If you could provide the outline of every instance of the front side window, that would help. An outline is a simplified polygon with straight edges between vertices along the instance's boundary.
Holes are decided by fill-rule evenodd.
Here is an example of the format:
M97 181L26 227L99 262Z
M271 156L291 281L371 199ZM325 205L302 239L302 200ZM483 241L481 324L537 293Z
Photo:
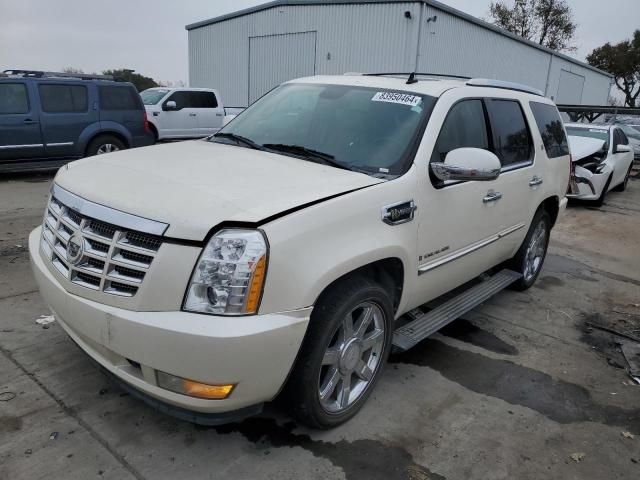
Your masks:
M532 161L533 146L525 117L519 102L511 100L496 100L494 99L487 102L494 142L494 147L495 153L501 161L503 167L515 164Z
M488 150L490 149L489 139L482 100L476 99L462 101L454 105L449 112L443 125L434 149L431 160L433 162L444 162L447 155L450 151L460 148L476 148Z
M417 143L435 103L435 98L421 94L342 85L287 84L277 88L255 103L213 137L211 141L247 146L247 139L252 147L280 153L308 160L372 174L395 176L405 173L413 160Z
M569 155L569 147L562 120L556 107L552 105L536 102L530 102L530 106L543 141L546 153L549 158L556 158Z
M100 86L99 89L100 105L102 110L116 111L133 110L142 110L143 108L137 92L132 87L124 86Z
M26 85L22 83L0 83L0 114L24 114L29 112L29 106Z
M164 103L165 107L170 100L176 103L176 109L179 110L186 108L194 108L193 103L193 99L190 92L184 91L177 91L172 94Z
M40 84L38 88L42 109L45 113L75 113L86 112L88 109L87 87L79 85L49 84Z

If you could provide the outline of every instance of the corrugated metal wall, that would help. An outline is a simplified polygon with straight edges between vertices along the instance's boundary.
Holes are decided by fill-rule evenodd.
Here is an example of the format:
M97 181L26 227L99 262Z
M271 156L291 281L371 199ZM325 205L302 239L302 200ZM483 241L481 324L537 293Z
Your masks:
M250 92L250 76L271 79L282 78L282 62L276 60L287 54L283 47L272 49L272 54L266 53L258 71L249 72L250 58L250 37L316 32L315 74L341 74L348 71L365 72L413 71L415 67L419 33L420 3L408 3L288 6L277 7L189 30L189 63L190 85L197 87L213 87L220 90L228 106L246 106L249 98L255 98ZM525 44L436 8L425 5L420 45L419 71L501 79L528 84L546 92L550 96L557 96L562 69L585 77L584 89L579 104L605 104L608 96L610 80L607 76ZM306 75L306 70L301 70L295 77ZM411 19L405 17L405 11L411 12Z

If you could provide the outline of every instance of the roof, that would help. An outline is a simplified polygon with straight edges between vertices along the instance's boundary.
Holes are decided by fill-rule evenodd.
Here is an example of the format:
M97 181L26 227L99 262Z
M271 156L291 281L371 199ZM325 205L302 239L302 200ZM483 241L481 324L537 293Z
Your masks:
M445 12L479 26L488 29L519 42L563 59L611 78L614 78L611 74L564 54L555 51L500 28L466 13L435 0L277 0L224 15L193 23L186 26L186 30L191 30L210 25L277 7L288 6L329 5L356 4L397 3L422 3Z
M392 91L413 93L435 97L439 97L448 90L464 87L477 88L497 88L504 92L511 92L505 96L510 98L516 95L537 95L533 93L517 89L518 85L497 81L485 80L489 82L494 82L496 85L486 84L479 81L485 79L471 79L465 80L446 78L434 78L424 74L420 75L420 79L417 83L407 84L408 76L386 76L354 74L338 75L315 76L291 80L284 83L305 84L322 84L356 86L383 89ZM536 101L547 103L552 103L547 97L539 97ZM515 88L507 88L506 85L513 85Z

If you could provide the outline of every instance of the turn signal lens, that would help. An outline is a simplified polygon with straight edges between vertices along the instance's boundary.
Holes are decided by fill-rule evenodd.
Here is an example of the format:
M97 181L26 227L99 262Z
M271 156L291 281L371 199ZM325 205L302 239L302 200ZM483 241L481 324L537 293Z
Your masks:
M164 372L157 371L156 374L157 383L159 387L181 394L197 398L205 399L218 400L226 399L231 393L235 386L234 384L212 385L202 383L168 374Z

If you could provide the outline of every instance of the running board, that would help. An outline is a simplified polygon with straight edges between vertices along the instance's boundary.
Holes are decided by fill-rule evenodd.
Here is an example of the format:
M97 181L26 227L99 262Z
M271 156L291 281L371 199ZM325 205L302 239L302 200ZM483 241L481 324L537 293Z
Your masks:
M406 315L412 320L407 324L394 331L393 346L400 351L406 351L445 326L484 302L522 277L520 273L505 269L478 284L472 287L435 308L425 313L419 308L412 310Z

